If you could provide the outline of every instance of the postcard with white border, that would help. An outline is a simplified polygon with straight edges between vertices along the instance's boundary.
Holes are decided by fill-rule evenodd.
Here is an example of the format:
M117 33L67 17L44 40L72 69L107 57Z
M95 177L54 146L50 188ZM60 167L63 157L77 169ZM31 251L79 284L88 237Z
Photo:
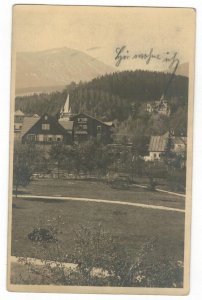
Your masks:
M14 5L13 10L11 101L9 214L7 286L9 291L83 293L187 295L189 291L191 204L193 108L194 78L195 26L196 11L191 8L131 7L32 5Z

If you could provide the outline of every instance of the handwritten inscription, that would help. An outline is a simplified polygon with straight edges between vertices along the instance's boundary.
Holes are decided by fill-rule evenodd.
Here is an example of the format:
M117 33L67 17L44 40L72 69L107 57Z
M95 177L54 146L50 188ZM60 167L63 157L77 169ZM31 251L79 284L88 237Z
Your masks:
M115 50L115 66L118 67L125 61L132 60L144 60L147 65L151 63L153 61L160 61L163 63L167 63L169 68L175 67L175 66L179 64L178 52L176 51L171 52L169 51L166 52L161 54L159 53L155 53L153 48L151 48L148 52L132 53L128 50L126 46L124 45L125 46L117 47Z

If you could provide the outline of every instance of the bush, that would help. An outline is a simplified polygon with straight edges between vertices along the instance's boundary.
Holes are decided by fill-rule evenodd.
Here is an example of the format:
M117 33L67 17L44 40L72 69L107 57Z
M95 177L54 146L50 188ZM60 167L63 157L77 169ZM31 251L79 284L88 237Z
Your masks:
M175 170L174 172L169 174L167 178L169 184L171 189L174 191L181 192L185 192L186 186L186 174L185 170Z
M51 231L45 228L35 228L32 232L28 234L28 239L29 239L34 242L51 242L56 241L56 238L54 236L51 232Z
M154 179L150 177L149 180L149 187L148 187L150 191L155 191L156 189L157 183Z
M56 227L56 221L51 227L55 230L40 230L37 226L30 234L30 239L41 253L44 252L45 257L39 267L34 259L24 258L19 260L28 268L26 272L19 274L19 278L15 279L15 283L24 284L48 284L63 285L96 286L139 287L183 287L183 263L174 261L169 257L157 257L158 253L157 249L158 245L158 240L152 240L142 244L136 251L136 253L129 254L119 241L114 238L109 232L106 232L101 224L95 226L90 224L84 225L79 225L73 232L74 241L75 245L71 253L67 253L61 246L60 241L56 236L60 232L59 225L62 224L61 219ZM53 239L56 242L52 244L46 242ZM69 267L69 262L74 263L73 267Z

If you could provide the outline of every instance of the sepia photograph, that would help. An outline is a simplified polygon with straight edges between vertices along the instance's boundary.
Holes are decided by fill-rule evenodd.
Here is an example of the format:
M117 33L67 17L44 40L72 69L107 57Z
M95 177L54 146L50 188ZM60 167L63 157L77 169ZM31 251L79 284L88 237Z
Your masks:
M10 135L10 169L7 285L9 291L134 294L149 294L186 295L189 290L192 158L195 28L195 9L189 8L74 6L44 5L14 5L13 10L12 35L12 61Z

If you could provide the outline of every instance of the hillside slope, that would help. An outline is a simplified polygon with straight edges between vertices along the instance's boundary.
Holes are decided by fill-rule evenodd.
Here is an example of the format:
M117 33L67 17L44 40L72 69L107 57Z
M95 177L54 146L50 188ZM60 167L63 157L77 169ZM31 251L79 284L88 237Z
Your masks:
M181 76L175 76L167 91L166 98L168 100L171 110L171 116L168 118L163 116L149 115L146 111L146 103L151 101L160 99L169 81L170 75L156 72L142 71L126 71L109 75L102 76L87 83L71 84L62 92L35 94L31 96L16 97L16 109L20 109L24 112L29 114L36 113L40 115L46 112L54 115L58 113L63 105L68 93L70 94L70 104L73 113L85 112L104 121L114 121L118 129L119 133L125 135L129 134L133 135L137 134L142 135L161 134L170 129L174 129L180 133L186 134L187 121L188 89L188 78Z
M44 87L48 88L53 87L64 87L73 81L77 82L82 81L88 81L100 75L113 72L113 68L104 64L104 63L78 50L67 48L61 48L59 49L55 49L37 52L18 52L16 58L16 91L17 93L25 91L28 92L39 91L44 90Z

